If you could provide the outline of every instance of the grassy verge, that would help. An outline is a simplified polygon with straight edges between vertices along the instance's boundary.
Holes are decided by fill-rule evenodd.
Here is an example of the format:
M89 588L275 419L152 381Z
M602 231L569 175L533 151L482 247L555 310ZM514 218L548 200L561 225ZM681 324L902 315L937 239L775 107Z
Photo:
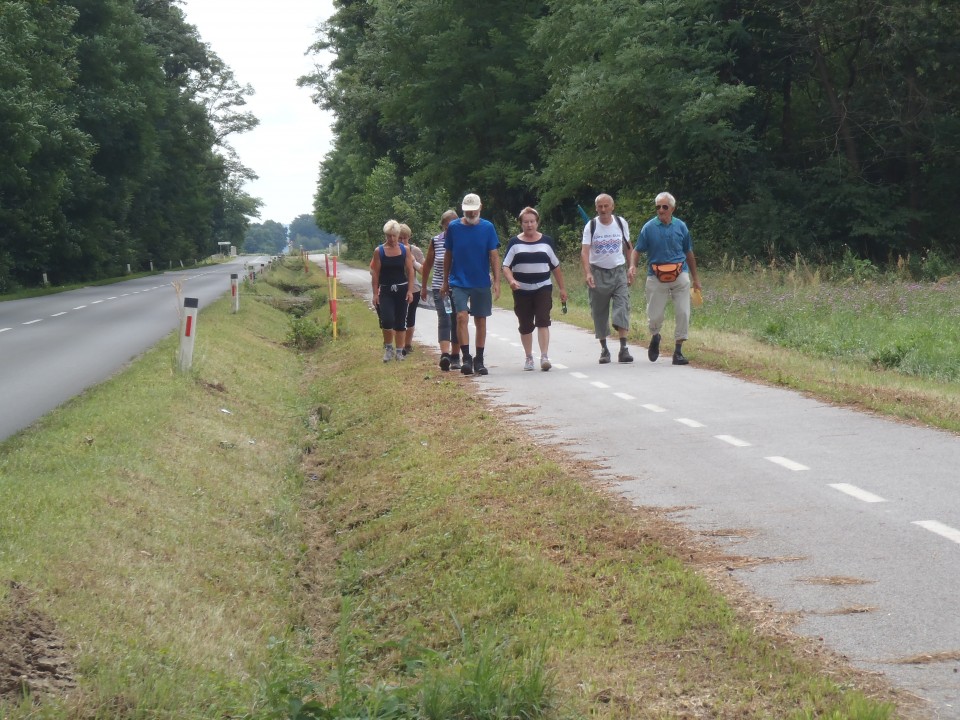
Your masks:
M733 560L697 546L671 523L613 500L591 480L590 469L538 448L473 394L470 379L437 373L427 353L416 353L405 363L381 364L376 320L365 302L341 296L338 341L328 340L324 306L305 318L320 328L317 349L298 355L285 343L306 339L290 317L286 294L257 283L258 301L246 290L236 317L224 300L201 313L193 373L177 375L173 338L142 358L127 372L47 417L38 428L0 445L0 631L28 619L63 648L56 692L40 692L40 705L6 699L0 708L3 718L494 718L835 717L868 719L894 717L896 696L783 630L783 623L726 584L723 566ZM285 289L315 297L294 269L274 271Z

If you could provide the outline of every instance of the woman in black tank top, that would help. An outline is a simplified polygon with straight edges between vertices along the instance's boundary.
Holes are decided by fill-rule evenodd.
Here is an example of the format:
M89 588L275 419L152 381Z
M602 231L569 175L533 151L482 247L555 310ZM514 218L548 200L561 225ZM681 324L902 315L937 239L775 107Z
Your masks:
M400 225L394 220L389 220L383 227L385 242L375 249L371 265L372 285L374 304L377 310L383 335L384 349L384 362L403 359L402 348L408 304L412 301L414 278L413 256L399 242ZM401 343L397 349L396 342Z

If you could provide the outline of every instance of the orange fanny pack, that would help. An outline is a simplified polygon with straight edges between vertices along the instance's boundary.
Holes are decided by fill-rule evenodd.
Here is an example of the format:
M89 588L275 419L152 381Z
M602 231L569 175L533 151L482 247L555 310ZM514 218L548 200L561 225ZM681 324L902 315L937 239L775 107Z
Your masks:
M660 282L668 283L676 280L682 272L683 268L683 262L677 263L668 263L652 264L651 267L655 275Z

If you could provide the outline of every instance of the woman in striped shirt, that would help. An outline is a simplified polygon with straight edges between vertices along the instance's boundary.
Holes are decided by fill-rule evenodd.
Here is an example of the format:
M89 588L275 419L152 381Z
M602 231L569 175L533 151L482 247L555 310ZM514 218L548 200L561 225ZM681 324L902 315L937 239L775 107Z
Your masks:
M521 342L525 353L524 370L534 371L534 361L532 352L533 332L536 327L538 344L541 353L540 362L541 370L546 371L552 367L549 358L549 327L551 323L552 295L551 271L556 278L561 299L565 303L568 297L553 238L538 231L539 215L535 209L526 206L519 215L522 232L509 241L503 263L503 272L513 292L515 313L518 319Z

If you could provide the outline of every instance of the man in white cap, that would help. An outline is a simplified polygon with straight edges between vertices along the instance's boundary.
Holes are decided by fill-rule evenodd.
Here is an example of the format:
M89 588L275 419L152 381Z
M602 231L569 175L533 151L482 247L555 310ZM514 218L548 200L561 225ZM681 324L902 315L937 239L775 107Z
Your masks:
M446 233L443 282L440 294L452 294L454 307L457 311L457 330L462 356L461 373L465 375L477 374L486 375L488 371L484 363L486 320L492 313L493 300L500 297L500 259L498 251L500 241L492 223L479 217L482 205L479 195L470 193L464 196L462 203L462 217L449 223ZM474 356L470 352L468 318L471 314L474 319L476 344Z

